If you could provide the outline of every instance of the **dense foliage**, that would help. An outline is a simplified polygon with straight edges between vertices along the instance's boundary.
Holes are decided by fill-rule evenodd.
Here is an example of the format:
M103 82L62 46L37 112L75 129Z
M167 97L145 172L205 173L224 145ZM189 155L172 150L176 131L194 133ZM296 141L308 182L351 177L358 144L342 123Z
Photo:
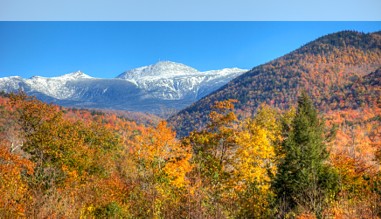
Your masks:
M288 217L293 218L334 217L381 218L381 174L380 169L381 151L380 108L357 111L333 111L327 114L324 122L306 94L300 96L296 110L282 111L264 104L260 106L256 115L238 119L234 110L235 100L215 102L210 114L210 121L204 129L191 132L189 136L182 139L176 139L176 134L163 122L153 125L140 125L111 113L67 109L43 103L22 93L0 98L0 218L176 218L261 218Z

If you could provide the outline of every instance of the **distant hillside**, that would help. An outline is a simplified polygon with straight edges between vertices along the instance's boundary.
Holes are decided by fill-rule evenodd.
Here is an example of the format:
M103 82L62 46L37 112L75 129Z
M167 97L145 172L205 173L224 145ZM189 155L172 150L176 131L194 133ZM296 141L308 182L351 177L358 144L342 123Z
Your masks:
M213 102L228 99L238 99L236 106L238 112L254 113L257 107L264 102L280 108L287 108L295 103L299 92L303 89L307 90L320 110L337 109L341 107L350 107L355 108L371 102L366 98L369 86L380 86L375 82L380 71L375 71L381 67L381 37L380 32L367 34L351 31L344 31L321 37L286 55L265 64L256 67L230 82L226 85L170 118L169 121L180 135L185 135L194 129L202 127L207 119L210 106ZM364 91L354 89L356 87L367 87ZM371 88L373 93L378 90ZM352 89L355 94L350 96ZM370 72L376 72L366 77Z

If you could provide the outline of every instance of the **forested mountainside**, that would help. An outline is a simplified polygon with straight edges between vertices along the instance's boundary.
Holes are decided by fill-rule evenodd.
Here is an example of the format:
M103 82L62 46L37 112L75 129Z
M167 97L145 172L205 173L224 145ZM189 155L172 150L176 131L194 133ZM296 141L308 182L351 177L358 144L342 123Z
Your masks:
M333 95L329 96L328 101L329 105L320 105L321 109L330 110L335 110L358 109L364 107L374 108L375 107L381 108L381 68L378 68L376 71L362 77L356 78L354 82L350 82L339 89L334 91Z
M305 90L313 97L313 101L320 110L326 111L330 109L356 108L381 101L376 97L379 92L378 84L370 81L377 80L381 63L381 37L380 32L366 34L352 31L344 31L321 37L284 56L262 65L255 67L248 72L236 78L223 87L183 110L168 120L171 125L175 128L180 136L187 135L191 130L203 127L208 118L210 107L214 102L229 99L237 99L236 109L237 113L253 114L261 103L266 103L284 109L294 105L300 91Z

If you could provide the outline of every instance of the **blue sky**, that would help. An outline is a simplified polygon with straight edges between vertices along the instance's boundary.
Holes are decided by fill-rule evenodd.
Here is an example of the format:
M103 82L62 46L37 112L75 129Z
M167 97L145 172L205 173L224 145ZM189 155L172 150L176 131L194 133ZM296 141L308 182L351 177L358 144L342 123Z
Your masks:
M126 70L145 65L149 65L161 60L169 60L186 64L202 71L228 67L251 68L281 56L323 35L343 30L355 30L365 32L381 31L381 22L259 22L132 22L128 22L0 22L0 77L15 75L26 77L37 75L49 77L80 70L94 77L112 78Z

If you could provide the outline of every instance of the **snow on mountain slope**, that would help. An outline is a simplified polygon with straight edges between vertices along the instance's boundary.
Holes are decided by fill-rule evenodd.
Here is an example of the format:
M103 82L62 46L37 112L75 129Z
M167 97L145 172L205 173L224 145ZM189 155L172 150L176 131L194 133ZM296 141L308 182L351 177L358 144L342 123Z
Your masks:
M247 71L239 68L228 68L220 70L216 70L201 72L193 68L180 63L178 63L167 61L163 61L155 64L134 69L125 72L118 76L117 78L125 79L135 84L140 88L148 92L148 96L144 98L156 98L164 100L178 100L186 98L191 98L196 99L201 98L200 88L203 92L208 94L207 87L213 88L208 93L212 92L215 87L219 87L225 84L232 79Z
M93 78L79 71L67 74L58 77L46 78L47 77L34 76L28 79L24 79L18 76L13 76L4 78L0 78L0 89L7 92L16 91L20 89L30 93L31 92L36 92L41 93L53 98L60 100L64 99L68 99L75 94L75 90L66 85L70 82L75 81L86 79L91 79Z
M1 90L8 92L20 89L22 86L25 80L18 76L12 76L10 77L0 78L0 86Z
M169 61L161 61L152 65L136 68L125 72L118 76L117 78L125 79L133 81L138 81L144 79L153 79L168 78L172 78L178 76L191 75L199 73L199 71L193 68L180 63L177 63Z
M165 61L127 71L116 78L110 79L93 78L79 71L56 77L49 78L37 76L27 79L16 76L0 78L0 91L11 92L19 90L24 90L27 94L34 95L41 100L67 106L98 108L120 109L124 110L160 113L166 109L174 109L179 110L191 104L197 100L219 88L246 71L238 68L231 68L201 72L191 67L178 63Z
M81 80L86 79L91 79L93 78L79 71L67 74L57 77L48 78L37 76L25 80L25 83L30 86L31 89L49 96L60 100L64 99L68 99L74 95L75 95L75 89L71 88L67 86L68 82Z

